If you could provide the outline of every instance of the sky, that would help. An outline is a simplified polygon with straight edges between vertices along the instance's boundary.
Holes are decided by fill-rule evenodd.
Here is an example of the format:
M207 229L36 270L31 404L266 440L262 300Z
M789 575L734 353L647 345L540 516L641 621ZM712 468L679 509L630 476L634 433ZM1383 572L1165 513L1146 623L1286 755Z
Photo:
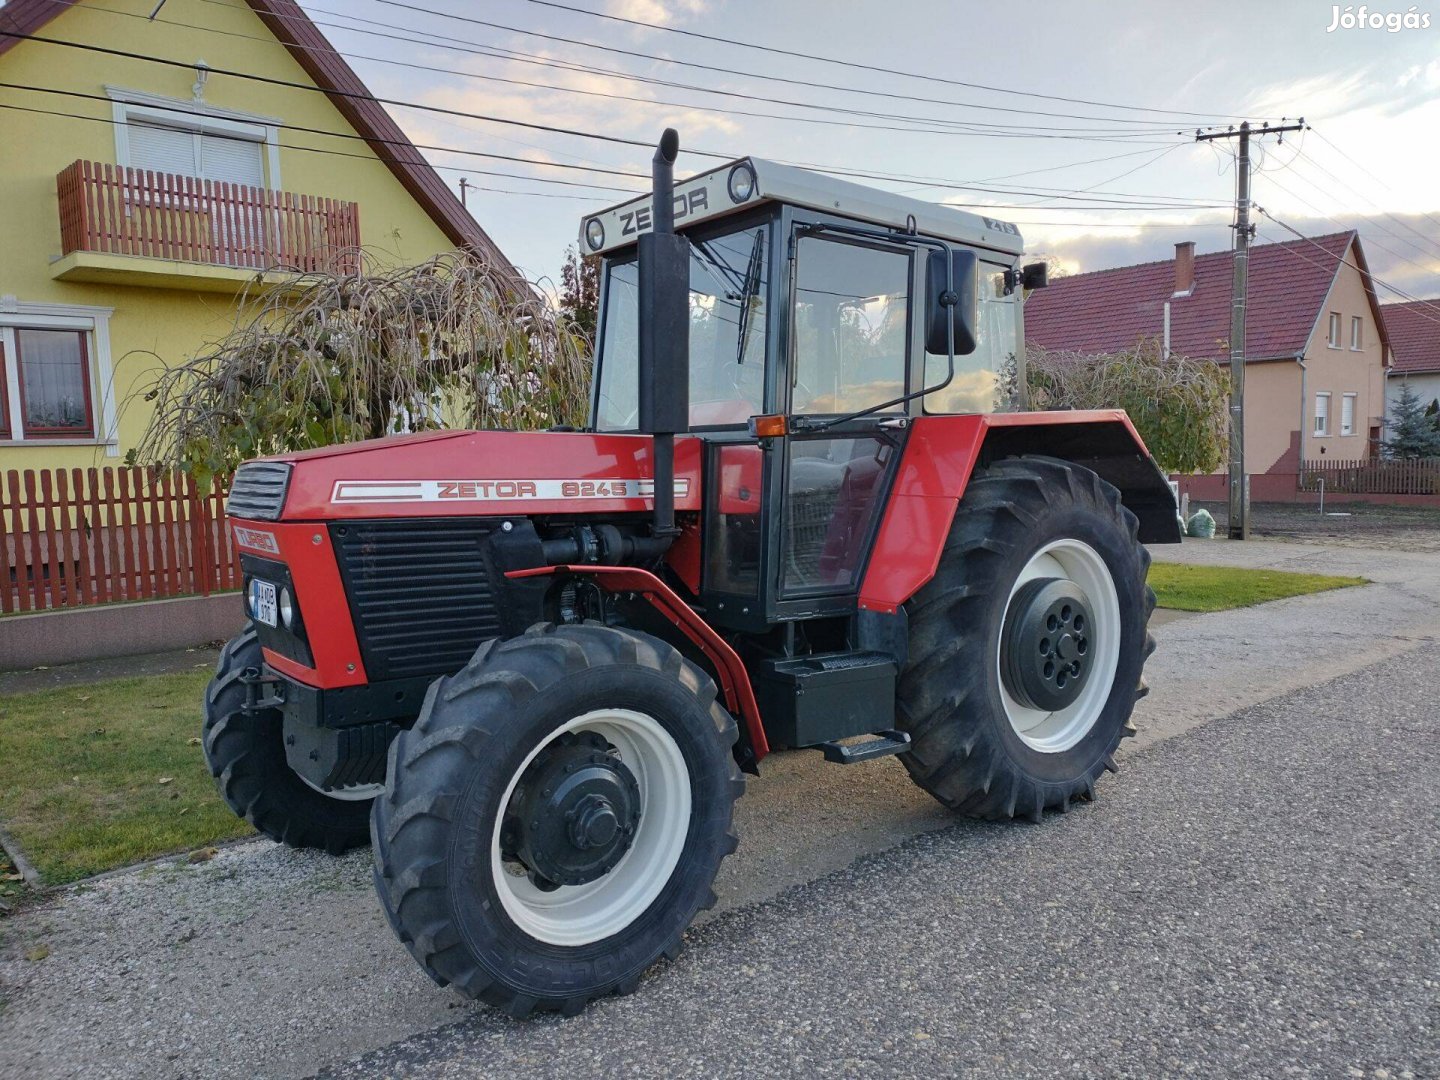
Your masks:
M1175 242L1193 239L1202 253L1230 247L1235 178L1232 142L1196 143L1196 129L1303 116L1311 131L1255 139L1258 242L1293 238L1278 221L1310 236L1358 227L1383 300L1440 295L1440 0L1376 8L1311 2L1149 2L982 4L959 0L454 0L300 0L377 96L459 112L460 116L390 105L391 113L428 156L453 186L465 175L469 210L509 257L533 279L555 278L583 214L646 189L649 168L650 146L667 125L681 132L680 177L714 164L697 151L883 174L873 185L1019 222L1029 252L1074 273L1171 256ZM1336 19L1361 14L1394 17L1394 28L1348 28ZM727 42L805 54L797 57Z

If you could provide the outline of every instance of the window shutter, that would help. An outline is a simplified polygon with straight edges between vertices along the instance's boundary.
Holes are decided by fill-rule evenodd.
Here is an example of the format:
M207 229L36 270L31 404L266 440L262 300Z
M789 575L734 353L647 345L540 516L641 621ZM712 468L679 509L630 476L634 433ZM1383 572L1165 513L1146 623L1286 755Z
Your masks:
M130 121L128 125L128 135L130 164L133 168L171 174L192 176L197 174L193 133L186 130Z
M200 137L201 151L200 176L213 181L263 188L265 184L263 143L231 137L203 133Z

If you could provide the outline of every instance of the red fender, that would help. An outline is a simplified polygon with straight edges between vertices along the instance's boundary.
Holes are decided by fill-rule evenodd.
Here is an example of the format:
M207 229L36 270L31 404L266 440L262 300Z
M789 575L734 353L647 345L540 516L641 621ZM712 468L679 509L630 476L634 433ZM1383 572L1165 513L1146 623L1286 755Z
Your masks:
M1150 458L1143 442L1123 410L952 415L915 418L912 424L886 510L859 593L858 606L863 610L893 613L934 576L955 512L987 439L1024 444L1017 429L1027 429L1035 434L1034 447L1023 451L1064 456L1092 440L1090 431L1103 428L1115 436L1109 442L1124 444L1130 457ZM1164 479L1151 464L1152 484L1163 484Z

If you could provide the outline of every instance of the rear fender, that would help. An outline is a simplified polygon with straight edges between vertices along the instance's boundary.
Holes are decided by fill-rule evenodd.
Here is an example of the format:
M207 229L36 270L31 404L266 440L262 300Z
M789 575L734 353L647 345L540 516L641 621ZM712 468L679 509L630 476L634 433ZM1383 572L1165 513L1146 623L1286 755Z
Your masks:
M1167 480L1122 410L921 417L915 420L859 595L860 610L894 612L933 577L957 507L974 470L999 459L1028 455L1042 455L1066 460L1093 470L1120 491L1123 504L1139 518L1139 539L1146 543L1179 543L1180 535L1173 496Z

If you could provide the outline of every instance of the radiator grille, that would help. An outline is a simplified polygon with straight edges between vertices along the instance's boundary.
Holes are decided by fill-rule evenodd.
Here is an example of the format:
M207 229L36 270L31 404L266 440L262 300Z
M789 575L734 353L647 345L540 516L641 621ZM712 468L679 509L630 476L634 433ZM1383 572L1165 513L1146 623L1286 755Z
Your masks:
M228 516L259 520L278 521L283 507L292 468L288 463L259 461L242 464L236 472L226 503L226 512Z
M420 675L453 673L463 666L481 642L502 633L495 574L486 541L495 524L488 521L458 520L349 522L330 529L368 677L371 681Z

